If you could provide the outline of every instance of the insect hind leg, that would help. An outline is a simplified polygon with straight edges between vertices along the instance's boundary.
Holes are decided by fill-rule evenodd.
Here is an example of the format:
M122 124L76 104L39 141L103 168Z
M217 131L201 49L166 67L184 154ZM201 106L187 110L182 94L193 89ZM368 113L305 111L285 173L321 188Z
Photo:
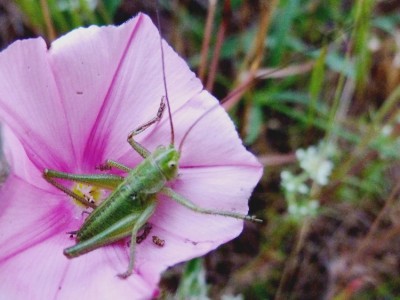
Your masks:
M137 232L143 227L154 212L156 207L156 201L153 201L141 214L134 225L132 229L130 245L130 256L128 268L126 272L117 275L119 276L119 277L124 279L128 277L132 274L134 267L134 262L136 247Z
M255 216L246 215L234 212L208 209L203 208L198 206L194 203L187 199L170 188L166 187L161 189L161 193L169 197L175 201L193 211L200 213L214 215L218 215L228 217L245 220L260 223L263 221Z
M79 195L74 192L56 181L47 174L47 170L46 168L43 175L44 179L55 187L63 192L68 195L80 202L84 205L88 207L95 208L98 206L88 200L84 197Z
M43 178L48 182L58 189L80 202L87 207L96 208L97 206L83 196L79 195L65 186L60 183L55 180L57 179L62 179L80 183L82 183L108 189L114 189L122 182L124 178L120 176L109 174L96 174L92 175L82 174L73 174L47 169L43 170Z

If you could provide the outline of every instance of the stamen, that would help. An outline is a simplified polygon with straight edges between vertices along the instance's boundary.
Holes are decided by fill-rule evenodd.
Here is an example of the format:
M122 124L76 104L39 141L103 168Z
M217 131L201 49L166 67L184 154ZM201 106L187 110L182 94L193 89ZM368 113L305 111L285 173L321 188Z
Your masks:
M98 205L101 200L104 199L102 189L89 185L81 183L77 183L73 186L72 191L78 195L85 198L88 202ZM76 200L77 199L73 199L74 201L77 205L78 206L82 208L86 208L81 202Z

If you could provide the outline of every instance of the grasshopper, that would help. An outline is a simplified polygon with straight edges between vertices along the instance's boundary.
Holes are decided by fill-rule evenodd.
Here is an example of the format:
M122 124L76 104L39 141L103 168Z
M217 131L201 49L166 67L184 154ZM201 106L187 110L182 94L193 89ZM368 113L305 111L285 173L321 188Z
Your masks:
M157 204L157 194L165 195L191 210L199 213L224 216L256 222L262 222L256 217L229 211L222 211L199 207L199 206L177 193L172 189L166 186L167 182L175 179L178 174L179 166L180 150L184 140L189 132L194 126L208 111L204 114L188 129L177 150L174 140L174 129L166 82L163 43L160 35L162 71L165 95L161 98L161 102L156 115L150 120L129 133L127 141L138 154L143 157L143 161L134 168L128 167L118 162L110 160L96 169L105 170L115 168L127 173L126 177L109 174L73 174L47 169L43 173L44 179L65 193L93 210L85 220L79 230L72 232L76 237L76 245L64 249L64 255L69 258L76 257L130 236L130 257L127 271L117 275L125 279L132 274L134 267L134 262L136 243L143 240L150 230L146 231L146 223L156 210ZM134 139L135 136L160 120L166 107L167 107L171 136L171 140L169 146L158 146L152 153ZM98 207L94 202L59 183L60 179L108 189L112 191ZM164 245L164 241L156 237L154 243L158 245ZM144 228L144 238L138 236L138 232Z

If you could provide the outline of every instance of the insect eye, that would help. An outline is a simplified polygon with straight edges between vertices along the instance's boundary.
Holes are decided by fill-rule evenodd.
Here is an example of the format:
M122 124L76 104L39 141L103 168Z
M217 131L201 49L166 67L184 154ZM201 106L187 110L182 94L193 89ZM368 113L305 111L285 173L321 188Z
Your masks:
M169 168L175 168L176 166L176 162L174 161L172 161L168 163Z

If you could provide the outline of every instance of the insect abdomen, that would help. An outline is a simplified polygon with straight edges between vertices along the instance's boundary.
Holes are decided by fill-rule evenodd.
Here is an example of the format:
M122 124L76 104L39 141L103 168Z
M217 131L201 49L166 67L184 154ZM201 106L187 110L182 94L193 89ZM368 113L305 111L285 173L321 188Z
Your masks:
M148 204L150 198L164 186L166 181L165 177L154 164L153 156L150 156L137 166L102 204L93 211L85 221L83 225L77 234L77 240L82 241L86 240L100 233L121 219L133 213L140 213Z
M77 234L77 241L83 241L101 232L113 224L117 221L136 211L141 211L141 205L137 205L144 202L143 199L137 200L145 195L139 194L126 194L125 187L121 187L123 188L116 190L107 200L107 201L101 210L97 209L87 218L83 225L80 229Z

